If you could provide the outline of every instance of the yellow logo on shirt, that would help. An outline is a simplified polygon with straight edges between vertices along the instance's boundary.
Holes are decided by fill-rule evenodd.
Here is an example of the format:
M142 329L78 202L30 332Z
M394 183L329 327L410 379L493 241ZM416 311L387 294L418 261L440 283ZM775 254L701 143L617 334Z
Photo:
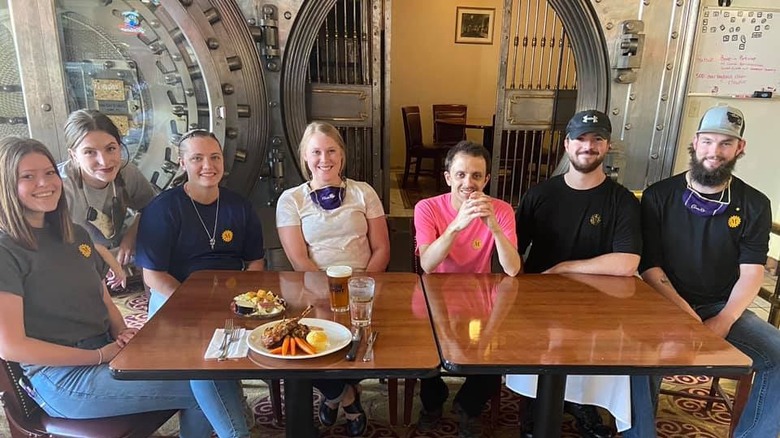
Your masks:
M738 216L734 215L728 218L728 225L730 228L734 228L738 227L741 223L741 218Z
M589 222L591 225L596 226L600 224L602 219L600 214L596 213L597 214L594 214L590 217Z
M480 239L476 239L472 241L472 247L474 250L478 250L482 248L483 244L481 240Z
M222 236L221 234L222 240L226 243L228 243L232 241L233 239L233 233L230 229L223 231Z
M91 255L92 250L90 246L86 244L80 244L78 248L80 252L85 258L89 258Z

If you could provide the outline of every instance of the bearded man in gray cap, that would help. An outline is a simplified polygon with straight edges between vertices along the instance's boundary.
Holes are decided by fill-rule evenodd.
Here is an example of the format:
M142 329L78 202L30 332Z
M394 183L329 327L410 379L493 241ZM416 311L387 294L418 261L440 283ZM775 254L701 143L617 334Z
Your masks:
M780 432L780 331L747 309L761 288L771 225L770 199L732 174L737 160L744 154L746 143L744 139L745 121L741 110L730 106L717 106L706 110L690 147L690 170L654 184L644 192L642 200L642 226L645 245L640 266L642 277L658 291L751 358L756 373L748 402L735 431L734 437L777 437Z
M631 276L636 274L642 249L639 200L626 188L607 177L602 165L610 146L611 124L607 115L598 110L587 110L575 114L568 123L564 144L569 162L569 169L565 174L556 176L529 189L522 199L516 213L518 249L522 255L530 245L529 257L524 264L524 273L571 273ZM611 428L603 424L593 404L604 406L615 416L619 431L626 437L656 437L653 417L637 417L631 412L652 410L651 387L649 376L568 376L565 410L574 416L581 435L587 438L607 438L612 436ZM529 376L508 375L507 386L519 393L530 396L535 395L535 381L529 386ZM522 427L525 437L532 434L530 409L526 409L526 415Z

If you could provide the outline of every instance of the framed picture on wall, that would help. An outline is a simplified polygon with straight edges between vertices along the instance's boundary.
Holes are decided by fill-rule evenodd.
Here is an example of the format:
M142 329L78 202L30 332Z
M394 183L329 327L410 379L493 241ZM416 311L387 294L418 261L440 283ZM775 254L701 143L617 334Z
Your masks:
M495 13L495 8L462 7L458 6L456 10L456 22L455 43L470 44L492 44Z

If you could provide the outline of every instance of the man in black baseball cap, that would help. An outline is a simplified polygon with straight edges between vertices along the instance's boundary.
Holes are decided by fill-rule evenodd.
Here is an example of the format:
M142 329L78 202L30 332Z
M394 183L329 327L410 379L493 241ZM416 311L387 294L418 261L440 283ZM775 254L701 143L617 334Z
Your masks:
M611 123L607 115L600 111L596 110L587 110L576 113L567 124L567 138L571 139L575 139L584 134L591 133L595 133L608 140L610 139L612 130Z
M640 261L641 245L640 205L636 198L624 187L607 177L601 166L610 147L611 124L607 115L597 110L587 110L576 113L568 123L564 144L570 165L566 173L551 178L529 189L523 197L516 213L516 223L519 253L523 254L530 248L524 268L525 273L578 273L620 276L633 276ZM568 379L566 401L591 404L594 400L611 411L623 436L650 438L656 436L654 418L638 418L629 413L633 411L644 412L652 408L651 383L647 376L618 377L598 376L593 378L587 376L579 382ZM581 436L589 438L605 438L613 436L611 428L603 424L594 406L566 403L565 409L575 417ZM528 376L510 376L505 380L510 388L522 394L533 396ZM522 424L524 436L531 435L530 416Z

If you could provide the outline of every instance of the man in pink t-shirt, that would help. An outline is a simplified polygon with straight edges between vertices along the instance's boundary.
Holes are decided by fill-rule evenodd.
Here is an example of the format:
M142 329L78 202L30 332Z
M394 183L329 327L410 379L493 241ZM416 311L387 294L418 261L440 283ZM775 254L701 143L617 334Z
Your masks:
M488 170L490 159L489 153L483 146L463 140L449 150L445 160L445 178L451 192L423 200L415 205L414 222L416 233L417 251L422 269L427 273L491 273L491 257L495 248L500 264L506 275L515 276L521 271L522 263L517 247L514 213L511 206L504 201L491 198L482 192L490 177ZM456 396L453 405L459 413L459 437L481 436L479 415L487 401L500 390L501 380L500 375L469 375ZM421 379L420 395L423 407L417 427L421 431L432 429L442 416L442 407L448 396L448 389L441 377Z

